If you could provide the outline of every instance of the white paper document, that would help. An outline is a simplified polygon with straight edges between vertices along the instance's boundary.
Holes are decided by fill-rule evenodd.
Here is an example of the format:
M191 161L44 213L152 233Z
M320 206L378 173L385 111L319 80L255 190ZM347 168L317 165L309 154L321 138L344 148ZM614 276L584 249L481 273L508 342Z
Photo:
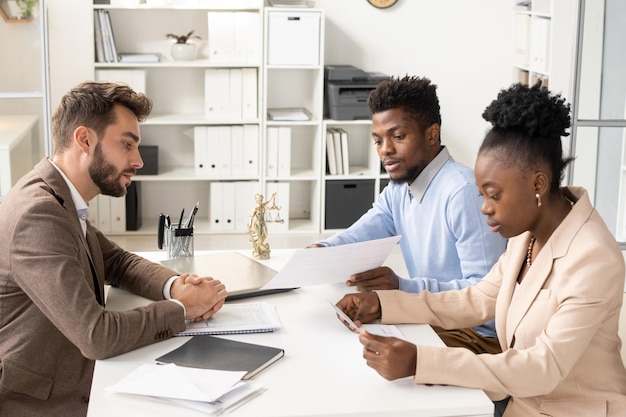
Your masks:
M237 372L181 367L171 364L160 365L156 364L144 364L117 383L107 388L107 390L115 392L194 401L214 402L234 388L244 375L244 371Z
M400 239L400 235L386 238L350 244L319 248L297 249L281 270L263 287L264 289L287 288L342 282L346 281L352 274L363 272L381 266L387 258Z

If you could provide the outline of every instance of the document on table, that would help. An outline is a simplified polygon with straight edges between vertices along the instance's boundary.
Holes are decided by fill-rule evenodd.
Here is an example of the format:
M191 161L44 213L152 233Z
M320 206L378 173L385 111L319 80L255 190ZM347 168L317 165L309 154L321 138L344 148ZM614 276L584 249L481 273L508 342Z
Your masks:
M144 364L115 384L106 388L107 391L118 393L141 395L177 403L179 405L217 415L254 397L266 390L260 385L240 380L246 372L232 372L184 367L180 367L173 364L162 365L154 364Z
M353 274L366 271L381 266L402 236L393 236L393 237L342 245L320 248L300 249L295 251L282 269L263 287L264 289L296 287L333 283L346 281Z

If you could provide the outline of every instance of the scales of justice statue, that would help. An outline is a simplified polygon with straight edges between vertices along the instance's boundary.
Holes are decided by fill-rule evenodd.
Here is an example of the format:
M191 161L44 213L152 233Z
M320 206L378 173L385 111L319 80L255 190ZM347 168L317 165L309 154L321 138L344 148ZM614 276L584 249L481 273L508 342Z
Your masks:
M261 194L255 194L255 207L250 216L250 220L247 226L248 228L249 240L252 244L253 248L252 256L256 259L269 259L271 250L266 240L268 234L267 223L282 223L285 221L280 218L280 207L276 205L276 193L273 193L267 201L264 201L264 196ZM276 213L273 218L272 213ZM267 206L271 203L271 206Z

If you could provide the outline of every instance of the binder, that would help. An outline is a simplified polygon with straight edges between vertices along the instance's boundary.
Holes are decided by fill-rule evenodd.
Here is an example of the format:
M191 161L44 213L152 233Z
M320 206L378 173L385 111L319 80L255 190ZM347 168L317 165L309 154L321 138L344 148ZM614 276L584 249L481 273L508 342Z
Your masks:
M94 13L94 34L95 44L96 58L96 62L105 62L104 48L103 44L101 23L100 22L100 14L97 9Z
M257 178L259 174L259 127L256 125L244 125L243 129L244 131L244 149L243 153L244 161L243 163L244 177Z
M207 13L208 19L208 38L209 60L218 63L233 62L235 46L235 33L234 12L216 12L212 11Z
M227 116L234 119L241 119L243 112L242 100L243 98L243 80L242 69L236 68L238 69L230 69L229 76L229 93L227 97L229 102Z
M326 147L327 161L328 173L331 175L337 175L337 167L335 151L334 139L334 135L332 129L326 129Z
M197 176L204 176L208 175L209 170L207 156L208 158L208 152L207 129L205 126L195 126L193 131L194 145L194 171Z
M232 130L231 126L214 126L209 131L210 140L208 152L209 151L210 158L215 157L217 164L216 176L222 178L228 178L232 176L231 162L233 157L232 152L231 134ZM213 137L213 133L216 135Z
M210 185L209 208L209 223L210 230L215 231L220 231L224 230L224 220L223 205L222 201L224 192L223 193L224 183L220 182L211 182Z
M229 112L230 78L230 69L207 69L205 72L205 114L208 119L217 119L227 117Z
M248 371L241 379L249 379L284 356L284 350L279 348L226 339L207 335L195 336L179 347L155 359L160 363L173 363L179 366L206 369L233 371Z
M234 48L233 59L235 62L250 63L254 64L260 62L260 46L259 39L256 35L259 31L260 17L259 13L238 11L233 13L234 35Z
M337 131L339 133L341 150L341 154L342 162L341 162L343 174L348 176L349 172L349 159L348 138L348 134L343 128L338 128Z
M256 68L242 68L242 119L247 120L256 120L258 117L258 91L257 72Z
M333 142L335 153L335 158L337 173L339 175L344 175L343 162L343 158L341 144L341 136L340 132L336 129L331 129L333 136Z
M223 218L222 231L235 231L236 205L235 182L224 182L222 190L222 212Z
M240 125L233 125L231 128L231 175L235 178L239 178L244 176L244 165L245 161L244 142L244 127Z
M278 160L277 175L280 177L286 177L290 176L291 172L291 146L292 148L291 128L287 127L278 127L278 140L277 138L278 145Z
M278 177L278 127L267 127L267 164L266 171L268 177Z

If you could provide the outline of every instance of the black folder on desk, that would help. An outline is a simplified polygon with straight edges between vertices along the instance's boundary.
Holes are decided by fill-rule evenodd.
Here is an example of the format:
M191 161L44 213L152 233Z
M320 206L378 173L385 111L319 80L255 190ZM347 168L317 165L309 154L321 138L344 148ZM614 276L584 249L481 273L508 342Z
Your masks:
M195 336L176 349L156 359L157 363L173 363L179 366L208 369L231 371L247 371L242 379L248 379L278 360L284 356L284 350L280 348L243 342L206 335Z
M226 301L277 293L289 291L296 288L261 289L277 274L277 271L238 252L217 252L204 255L185 257L162 261L161 264L180 273L194 273L200 276L208 276L219 280L225 284L228 294Z

